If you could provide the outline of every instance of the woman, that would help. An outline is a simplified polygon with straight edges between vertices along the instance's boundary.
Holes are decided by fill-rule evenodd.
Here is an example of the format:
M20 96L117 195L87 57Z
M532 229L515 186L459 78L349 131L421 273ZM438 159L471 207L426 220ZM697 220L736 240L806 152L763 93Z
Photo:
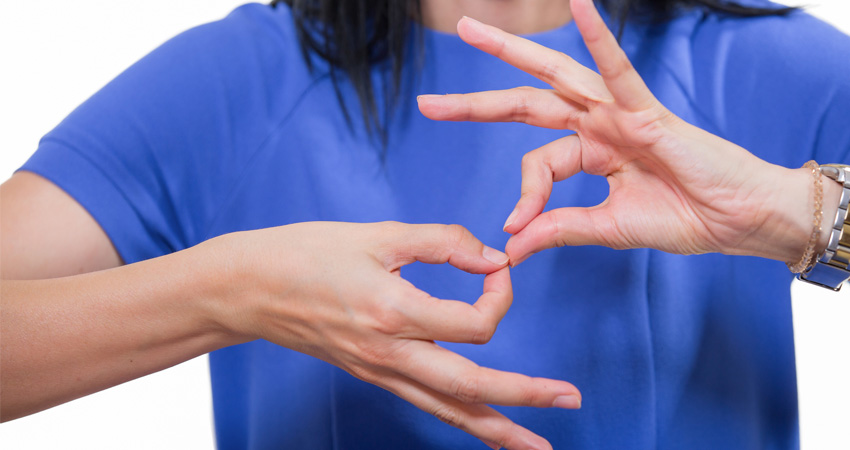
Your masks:
M569 247L538 254L513 271L516 304L493 335L512 298L506 257L459 227L301 223L314 220L460 223L496 249L506 242L498 227L507 214L508 252L514 265L550 245L603 244L613 248L652 247L672 252L745 254L797 262L811 237L812 173L774 166L685 122L691 122L741 144L763 159L796 168L812 153L821 161L845 161L850 138L836 120L847 115L847 87L834 77L846 63L826 61L830 49L808 49L814 43L838 40L836 51L847 51L847 41L805 16L744 22L692 9L663 27L626 29L622 40L656 97L619 56L615 42L587 2L469 4L466 12L426 0L423 13L424 56L418 78L400 78L402 96L394 116L384 105L393 83L376 77L374 117L354 86L314 55L312 72L303 64L289 7L247 6L221 22L186 33L145 59L86 103L45 139L35 157L3 187L3 278L46 278L129 264L116 269L48 281L4 283L3 418L22 415L232 344L211 356L219 443L223 447L461 448L470 442L397 399L310 358L256 338L327 360L496 446L539 449L549 445L529 427L559 446L605 447L795 445L795 404L789 310L781 263L716 255L680 257L647 249L623 252L594 247ZM409 113L403 94L491 89L540 83L442 33L462 14L476 15L511 31L536 34L532 38L592 66L572 15L605 79L554 53L465 19L457 25L462 39L550 82L558 92L527 90L420 99L421 112L433 119L512 120L578 131L578 136L509 126L440 124ZM580 171L608 176L612 194L603 208L540 213L554 181ZM601 179L576 175L550 193L553 206L592 206L609 194ZM451 271L411 265L399 279L399 267L415 260L450 263L485 277L484 292L474 307L433 298L473 298L481 282ZM801 59L812 84L775 95L799 67L774 72L785 51ZM485 404L576 408L581 402L574 386L554 379L569 379L583 388L584 409L577 414L531 409L502 409L519 427ZM800 41L751 61L779 31ZM833 216L841 188L824 184L823 217ZM539 145L523 162L523 198L510 216L521 155ZM365 104L366 115L344 114L336 94L348 105ZM460 355L508 373L482 369ZM430 342L482 343L480 348ZM234 231L297 223L242 234ZM510 371L549 377L531 380ZM824 232L814 251L827 247Z

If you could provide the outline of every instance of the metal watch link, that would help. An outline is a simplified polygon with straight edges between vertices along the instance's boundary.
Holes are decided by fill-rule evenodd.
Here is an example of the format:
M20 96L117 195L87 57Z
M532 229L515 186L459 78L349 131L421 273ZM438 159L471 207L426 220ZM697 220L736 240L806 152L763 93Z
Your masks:
M850 276L850 227L850 217L848 217L848 203L850 203L850 166L835 164L820 165L821 174L841 184L843 188L835 218L832 222L826 222L825 225L831 228L823 230L830 233L827 247L824 252L817 256L815 262L809 269L798 275L798 279L823 287L838 291L844 283Z

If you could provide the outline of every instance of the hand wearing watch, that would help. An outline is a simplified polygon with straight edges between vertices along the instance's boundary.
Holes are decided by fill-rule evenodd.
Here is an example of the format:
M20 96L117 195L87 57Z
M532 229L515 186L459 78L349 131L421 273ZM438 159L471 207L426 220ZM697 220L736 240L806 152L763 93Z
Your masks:
M848 215L848 203L850 203L850 166L835 164L820 165L821 174L841 184L843 188L836 214L832 222L825 222L832 227L824 232L830 233L826 249L816 257L813 265L796 277L801 280L823 287L838 291L841 287L850 277L850 219Z

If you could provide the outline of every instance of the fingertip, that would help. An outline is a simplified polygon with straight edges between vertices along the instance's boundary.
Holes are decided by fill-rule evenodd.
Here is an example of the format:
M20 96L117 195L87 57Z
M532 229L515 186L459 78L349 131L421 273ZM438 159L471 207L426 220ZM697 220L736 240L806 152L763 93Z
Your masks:
M442 97L441 95L433 94L423 94L417 96L417 101L420 105L424 100L425 101L427 105L428 101L429 100L436 99Z
M510 267L506 265L506 266L496 271L486 275L483 284L483 294L492 293L510 294L512 297L512 285L510 275Z
M502 267L507 265L509 261L509 257L504 253L498 250L492 248L485 245L483 246L482 255L485 259L492 263Z
M435 100L443 96L431 94L425 94L417 96L417 104L420 111L423 115L429 118L433 118L433 117L437 111L434 100Z
M512 229L511 226L515 221L518 214L518 210L516 207L510 214L506 220L505 224L503 226L503 231L513 234L514 234L514 231L509 231Z
M543 207L529 206L529 202L525 202L521 199L518 203L515 209L508 218L503 228L504 231L514 235L520 232L542 211Z
M531 254L527 254L516 258L511 258L509 266L513 268L517 266L526 260L531 256Z
M524 261L534 253L525 247L524 249L522 235L518 233L513 235L506 244L505 250L510 259L509 263L509 267L514 268Z
M464 42L477 47L486 40L485 31L485 27L483 23L468 16L463 16L459 21L457 25L457 30L458 34Z

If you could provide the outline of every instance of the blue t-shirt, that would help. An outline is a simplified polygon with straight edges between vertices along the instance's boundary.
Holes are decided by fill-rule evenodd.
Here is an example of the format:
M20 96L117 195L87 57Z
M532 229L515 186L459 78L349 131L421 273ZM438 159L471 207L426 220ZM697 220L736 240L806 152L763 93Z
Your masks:
M364 222L461 223L488 245L502 249L509 236L500 229L519 196L521 155L568 132L513 124L443 123L422 118L415 107L415 94L477 91L543 84L530 76L461 42L457 36L424 31L424 54L417 75L407 77L399 109L390 122L386 150L364 132L355 93L343 79L342 94L353 113L350 127L339 105L325 65L320 60L311 74L304 63L288 8L252 4L238 8L225 19L184 32L137 63L88 100L45 137L23 169L42 174L72 195L97 219L127 264L180 250L223 233L315 220ZM620 251L593 246L552 249L536 255L512 271L515 301L491 342L483 346L444 344L486 367L572 381L583 392L582 410L497 407L509 418L549 439L556 448L582 449L619 448L794 448L798 446L796 383L789 290L790 275L782 262L724 255L679 256L646 249ZM681 118L743 146L764 160L797 168L807 160L847 163L850 144L850 39L802 12L783 18L736 19L693 10L660 27L628 26L622 45L656 97ZM482 443L392 395L323 362L262 340L216 351L210 357L218 445L222 448L377 449L482 448ZM436 297L475 300L483 279L445 266L414 265L402 269L403 276ZM548 207L595 205L608 195L605 179L581 174L556 185ZM530 38L595 67L573 23Z

